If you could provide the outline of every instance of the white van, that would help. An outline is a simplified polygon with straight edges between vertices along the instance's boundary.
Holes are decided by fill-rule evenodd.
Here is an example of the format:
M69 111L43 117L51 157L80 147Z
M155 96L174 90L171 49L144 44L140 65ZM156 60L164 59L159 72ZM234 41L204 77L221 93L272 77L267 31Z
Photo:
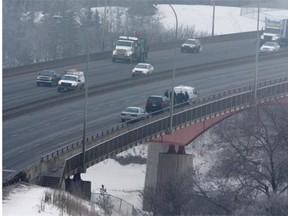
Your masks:
M180 103L181 103L185 101L190 101L196 99L198 95L197 96L197 92L195 88L190 86L181 85L179 86L174 87L174 91L176 95L177 98L181 92L182 93L184 94L184 98L180 101L177 102ZM185 95L186 94L186 91L188 95L187 99Z

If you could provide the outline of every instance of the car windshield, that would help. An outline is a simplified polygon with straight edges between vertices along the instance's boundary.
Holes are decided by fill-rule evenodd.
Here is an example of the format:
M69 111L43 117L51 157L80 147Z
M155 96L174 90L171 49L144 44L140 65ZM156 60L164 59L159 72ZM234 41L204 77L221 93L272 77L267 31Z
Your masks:
M62 79L64 80L77 81L77 77L73 76L69 76L65 75Z
M120 46L132 47L132 43L134 42L128 41L122 41L121 40L117 41L117 44L115 45Z
M53 71L42 71L38 74L40 75L47 76L53 76L54 72L53 74Z
M138 113L139 111L139 109L137 108L129 107L125 109L125 112Z
M274 48L275 44L276 43L271 42L267 42L263 45L268 46L273 46Z
M146 64L138 64L137 63L136 68L143 68L147 69L148 67L148 65Z
M186 43L189 44L196 44L196 41L194 40L188 40L190 39L186 40Z

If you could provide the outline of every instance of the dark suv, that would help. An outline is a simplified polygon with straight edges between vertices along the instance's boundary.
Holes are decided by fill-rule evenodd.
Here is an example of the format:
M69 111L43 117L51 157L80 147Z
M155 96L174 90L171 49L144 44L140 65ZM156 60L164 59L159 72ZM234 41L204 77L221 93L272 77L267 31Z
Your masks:
M145 106L146 112L151 113L158 113L156 114L163 112L169 108L170 106L170 101L166 96L152 95L153 96L149 96L146 102Z
M50 70L44 70L40 72L39 73L37 77L37 86L41 85L41 84L45 85L54 86L58 85L58 82L61 78L62 77L61 74L57 73L56 71Z
M181 46L181 52L195 52L199 53L202 48L200 41L197 39L191 38L193 39L187 39Z

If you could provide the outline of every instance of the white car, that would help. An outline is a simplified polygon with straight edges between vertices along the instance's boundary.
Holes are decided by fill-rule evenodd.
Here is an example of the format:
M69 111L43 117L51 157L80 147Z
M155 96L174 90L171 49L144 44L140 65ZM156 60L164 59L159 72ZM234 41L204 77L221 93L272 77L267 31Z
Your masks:
M262 53L271 52L275 52L280 50L280 45L276 42L265 42L260 48L260 52Z
M154 72L154 68L151 64L147 63L138 63L134 68L132 71L132 76L141 75L148 75Z
M145 119L149 117L149 114L141 107L134 107L130 106L132 107L128 107L123 111L121 112L120 117L120 118L122 122L129 121L136 121Z

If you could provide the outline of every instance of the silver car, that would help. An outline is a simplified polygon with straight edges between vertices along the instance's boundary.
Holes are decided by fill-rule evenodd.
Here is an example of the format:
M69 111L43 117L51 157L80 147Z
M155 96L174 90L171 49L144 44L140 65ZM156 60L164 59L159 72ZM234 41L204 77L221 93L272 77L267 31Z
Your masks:
M147 63L138 63L134 68L132 71L132 76L141 75L148 75L154 72L154 68L151 64Z
M120 117L120 118L122 122L129 121L137 121L145 119L149 117L149 114L141 107L128 107L123 111L121 112Z
M271 52L275 52L280 50L280 45L276 42L265 42L260 48L260 52L263 53Z

